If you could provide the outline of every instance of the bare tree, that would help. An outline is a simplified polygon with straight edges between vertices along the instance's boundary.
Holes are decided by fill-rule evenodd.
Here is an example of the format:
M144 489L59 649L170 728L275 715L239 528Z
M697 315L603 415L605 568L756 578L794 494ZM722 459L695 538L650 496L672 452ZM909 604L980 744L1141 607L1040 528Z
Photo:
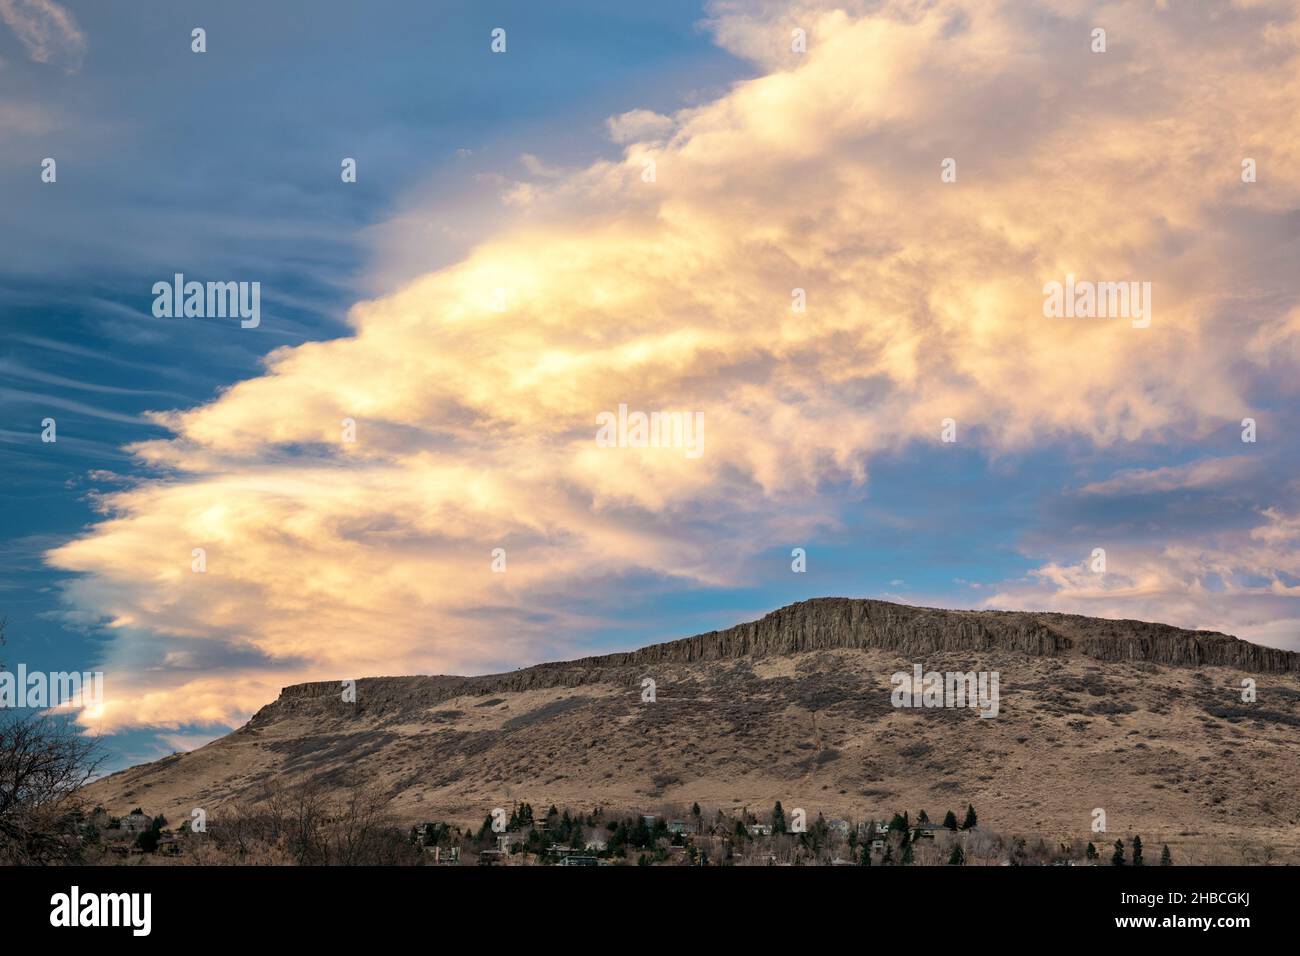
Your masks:
M269 784L254 802L241 806L229 806L215 819L210 833L215 846L233 862L283 862L301 865L384 865L421 863L423 854L411 844L408 830L397 823L388 810L392 798L371 785L356 783L346 785L343 793L315 777L295 785Z
M0 862L37 864L79 861L82 840L78 828L81 818L77 790L93 776L102 759L94 742L78 734L64 718L38 714L34 716L13 716L0 719ZM0 617L0 647L5 643L6 619Z
M9 718L0 723L0 862L36 864L76 862L80 855L81 806L76 793L94 774L101 760L94 742L82 736L62 717L38 715Z

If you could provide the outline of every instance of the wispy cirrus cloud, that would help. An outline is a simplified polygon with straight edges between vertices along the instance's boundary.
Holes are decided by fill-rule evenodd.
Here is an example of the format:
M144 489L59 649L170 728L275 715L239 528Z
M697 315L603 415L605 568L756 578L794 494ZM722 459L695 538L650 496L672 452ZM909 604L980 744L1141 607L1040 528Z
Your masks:
M71 12L53 0L0 0L0 17L20 41L33 61L59 66L68 72L75 72L80 68L87 46L86 38Z
M133 448L161 476L104 495L105 520L48 556L54 567L80 574L65 590L71 608L103 615L113 635L105 726L240 719L290 680L502 667L574 648L573 637L617 610L621 588L743 584L744 557L839 518L833 487L866 483L876 457L938 439L943 418L989 454L1010 455L1062 438L1101 448L1154 439L1194 444L1250 407L1250 389L1283 389L1294 365L1220 343L1274 335L1300 291L1278 264L1285 255L1255 227L1293 215L1300 183L1280 174L1247 186L1238 177L1244 148L1270 171L1300 162L1297 4L1280 0L1225 9L1211 30L1175 8L1049 2L1046 16L994 0L900 1L835 8L718 4L712 24L720 41L759 64L762 75L662 122L627 113L610 126L621 154L572 172L532 163L537 178L503 191L512 221L457 262L351 310L351 336L274 351L262 373L201 406L154 416L173 436ZM1164 548L1101 588L1055 563L1003 598L1177 615L1188 575L1159 570L1177 555ZM1042 286L1067 275L1153 283L1157 314L1148 330L1123 321L1045 319ZM643 410L700 410L706 418L705 453L596 447L595 417L624 403ZM1131 473L1107 489L1233 479L1246 465ZM1237 581L1279 564L1287 553L1256 544L1229 568ZM1091 54L1087 38L1101 16L1117 40L1105 55ZM807 30L807 54L790 50L791 27ZM492 572L490 550L506 549L508 571ZM941 161L956 158L957 182L940 181ZM356 421L357 441L341 441L343 419ZM205 549L206 571L191 571L194 547Z

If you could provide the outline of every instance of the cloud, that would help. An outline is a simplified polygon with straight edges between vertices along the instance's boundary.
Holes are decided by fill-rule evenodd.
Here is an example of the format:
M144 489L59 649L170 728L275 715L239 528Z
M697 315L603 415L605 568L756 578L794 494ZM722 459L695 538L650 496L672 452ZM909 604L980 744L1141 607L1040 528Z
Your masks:
M1049 562L1035 569L1021 581L1007 582L985 602L987 606L1006 609L1056 610L1107 617L1157 620L1186 627L1219 631L1274 646L1300 651L1300 513L1265 508L1251 527L1224 531L1190 540L1137 540L1106 548L1105 573L1093 572L1091 558L1072 563Z
M61 66L68 72L75 72L80 68L86 47L86 39L72 14L65 8L52 0L0 0L0 18L16 35L33 61Z
M620 144L645 140L660 140L673 129L673 118L648 110L636 109L608 118L607 126L611 140Z
M1105 448L1138 441L1193 442L1243 415L1252 391L1282 390L1295 365L1223 343L1266 340L1285 324L1299 291L1262 224L1285 220L1300 200L1300 182L1279 172L1300 163L1296 4L1260 3L1223 9L1212 30L1178 9L1058 1L1041 16L1013 3L893 1L842 10L716 5L711 25L722 43L762 65L762 75L662 123L611 123L611 131L642 131L617 157L507 190L513 219L458 261L350 311L351 336L276 350L261 376L233 385L212 403L153 416L173 437L133 447L159 476L103 496L104 520L47 558L78 576L65 591L71 608L101 614L111 632L105 724L237 721L289 681L502 667L574 650L584 631L617 620L625 593L744 584L748 557L839 517L833 488L867 482L875 457L939 439L942 419L956 420L959 439L994 455L1018 454L1064 438ZM1100 281L1151 281L1156 309L1150 329L1124 320L1044 318L1042 287L1069 274ZM635 410L704 413L705 453L696 460L673 448L599 448L596 417L623 404ZM1163 617L1178 610L1177 581L1153 564L1103 598ZM1049 566L1026 597L1090 596L1067 571ZM1091 54L1087 38L1101 10L1115 40L1106 54ZM1245 149L1273 174L1247 186L1238 176ZM808 53L789 51L790 24L808 30ZM941 182L941 161L956 158L957 182ZM206 572L191 571L193 548L205 549ZM506 573L491 570L496 547L507 551ZM356 442L342 441L344 418L356 421ZM1246 552L1266 568L1273 552Z
M1131 469L1123 471L1105 480L1087 484L1080 489L1079 494L1104 496L1155 494L1179 490L1204 489L1229 486L1242 481L1260 468L1260 462L1246 455L1225 458L1207 459L1180 465L1149 469Z

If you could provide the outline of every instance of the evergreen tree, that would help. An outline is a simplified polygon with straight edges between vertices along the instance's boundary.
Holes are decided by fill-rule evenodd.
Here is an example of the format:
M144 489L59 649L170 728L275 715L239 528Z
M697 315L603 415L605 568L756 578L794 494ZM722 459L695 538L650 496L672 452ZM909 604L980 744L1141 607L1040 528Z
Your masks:
M975 828L977 824L977 815L972 805L968 804L968 806L961 829L967 830Z
M1160 861L1160 866L1168 866L1172 865L1171 855L1167 844L1163 846Z
M1098 853L1095 846L1092 842L1088 842L1086 850L1086 858L1089 860L1096 860L1098 857Z
M946 814L942 825L952 831L956 831L958 828L958 823L955 815L953 811L949 810Z
M1137 866L1143 865L1142 852L1142 844L1140 836L1134 836L1132 843L1132 865Z
M905 841L902 845L900 860L900 865L910 865L913 861L913 849L911 843Z
M864 843L861 848L860 865L865 866L871 866L871 849L869 843Z
M1124 845L1122 840L1117 839L1115 843L1115 850L1111 860L1113 866L1121 866L1125 865L1124 852Z
M948 861L948 865L954 865L959 866L964 865L965 861L963 850L960 845L955 845Z
M919 823L928 823L929 821L928 815L923 808L919 813L917 819Z
M779 799L775 804L774 809L772 813L771 824L773 834L780 834L786 832L786 824L783 809Z

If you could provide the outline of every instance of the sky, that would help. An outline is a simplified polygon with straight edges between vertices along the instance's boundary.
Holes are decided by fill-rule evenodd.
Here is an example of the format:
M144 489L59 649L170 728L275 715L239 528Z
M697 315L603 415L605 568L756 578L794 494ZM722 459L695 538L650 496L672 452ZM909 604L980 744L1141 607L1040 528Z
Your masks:
M1300 651L1300 476L1295 429L1300 356L1300 5L1292 0L1105 4L1093 0L581 3L250 2L109 4L0 0L0 614L7 618L6 667L104 671L104 701L74 715L112 751L107 770L189 749L239 725L289 683L411 673L484 673L635 646L733 625L799 599L836 594L946 607L1048 610L1163 621ZM260 283L260 320L156 315L153 285L186 280ZM701 447L606 447L597 422L620 409L685 413L704 422ZM1050 315L1047 289L1076 280L1147 288L1142 313Z

